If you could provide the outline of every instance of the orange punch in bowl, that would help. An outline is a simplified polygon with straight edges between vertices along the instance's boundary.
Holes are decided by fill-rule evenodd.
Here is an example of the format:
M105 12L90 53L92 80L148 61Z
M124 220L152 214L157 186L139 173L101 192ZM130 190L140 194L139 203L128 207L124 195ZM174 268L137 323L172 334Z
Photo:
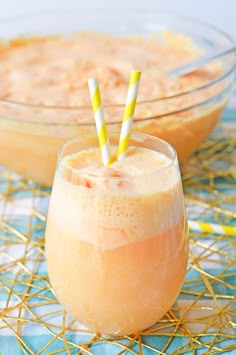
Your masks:
M0 164L23 176L45 186L51 186L56 165L58 148L68 139L83 134L90 133L94 125L94 121L88 93L87 82L88 77L97 77L100 85L104 105L105 119L110 131L120 131L130 70L135 69L143 71L133 125L133 131L146 133L165 139L176 148L181 165L185 162L203 140L207 138L220 118L232 92L233 84L233 70L235 66L235 54L230 54L192 74L179 78L169 76L167 72L194 59L203 53L231 43L231 39L219 30L193 20L167 14L144 12L129 13L116 11L97 11L95 15L88 10L23 16L0 23L0 35L3 39L0 48Z

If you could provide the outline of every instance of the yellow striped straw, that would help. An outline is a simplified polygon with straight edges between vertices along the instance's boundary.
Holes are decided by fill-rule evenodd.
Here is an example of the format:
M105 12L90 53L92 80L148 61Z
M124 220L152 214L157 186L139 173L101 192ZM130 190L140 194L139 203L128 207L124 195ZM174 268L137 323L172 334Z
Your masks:
M190 220L188 220L188 223L189 229L196 231L204 232L213 233L220 235L236 236L236 227L218 224L203 222L198 222Z
M111 158L111 153L109 140L107 128L104 118L104 113L101 98L100 92L97 80L98 79L92 78L88 80L88 82L89 90L91 98L92 106L95 120L98 137L102 158L104 165L108 167L111 163L112 159Z
M121 130L119 143L118 150L118 160L121 160L125 155L129 145L131 130L133 119L136 103L137 96L140 80L141 73L142 72L133 70L131 73L128 91L125 108L122 125Z

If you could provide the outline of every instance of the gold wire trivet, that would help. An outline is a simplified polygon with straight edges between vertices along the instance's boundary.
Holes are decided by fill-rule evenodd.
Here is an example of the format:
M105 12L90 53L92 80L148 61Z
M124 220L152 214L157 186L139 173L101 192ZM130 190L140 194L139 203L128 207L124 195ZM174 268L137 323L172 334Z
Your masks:
M190 260L188 273L179 298L164 318L151 328L140 333L112 339L99 335L89 334L78 326L63 309L59 304L51 291L46 271L44 253L44 233L48 200L50 191L39 187L32 183L24 181L17 176L2 168L0 172L0 340L0 352L4 355L27 354L72 354L120 354L137 354L141 355L168 354L174 355L183 354L236 354L235 328L236 324L236 306L235 302L236 286L236 237L194 232L190 232ZM189 163L183 172L183 178L188 215L190 219L233 225L236 217L236 144L235 131L230 127L220 126L211 138L205 142Z

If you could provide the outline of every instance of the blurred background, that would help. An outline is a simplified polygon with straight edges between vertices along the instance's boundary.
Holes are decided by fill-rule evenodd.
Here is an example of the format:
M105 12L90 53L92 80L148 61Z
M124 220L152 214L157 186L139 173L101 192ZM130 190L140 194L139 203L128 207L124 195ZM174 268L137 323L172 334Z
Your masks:
M20 13L58 8L59 9L75 7L89 8L93 9L100 8L124 8L128 10L137 8L140 9L144 8L147 9L151 8L172 11L176 13L194 17L217 26L229 34L236 40L236 23L235 19L236 9L236 0L152 0L74 0L23 0L0 0L0 18L13 15Z

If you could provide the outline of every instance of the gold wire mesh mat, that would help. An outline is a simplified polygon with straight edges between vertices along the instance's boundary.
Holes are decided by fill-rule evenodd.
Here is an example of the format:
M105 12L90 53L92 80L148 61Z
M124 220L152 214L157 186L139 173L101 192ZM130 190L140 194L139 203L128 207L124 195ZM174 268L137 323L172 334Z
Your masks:
M47 276L44 252L44 234L49 195L50 191L39 187L31 182L26 182L3 168L0 172L0 339L0 355L38 354L93 354L97 355L130 354L148 355L161 354L236 354L235 328L236 324L236 237L210 233L190 231L190 260L188 272L178 300L162 320L149 329L131 336L112 338L87 333L65 312L51 291ZM189 219L231 225L235 225L236 209L236 133L231 127L220 126L211 138L205 142L189 163L183 174L186 202Z

